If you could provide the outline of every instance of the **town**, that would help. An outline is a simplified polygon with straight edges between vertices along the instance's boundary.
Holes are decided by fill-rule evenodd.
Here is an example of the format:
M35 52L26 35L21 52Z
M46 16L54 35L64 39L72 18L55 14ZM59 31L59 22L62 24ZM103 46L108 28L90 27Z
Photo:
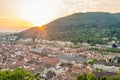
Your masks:
M77 47L71 42L54 41L42 40L35 40L38 42L32 42L32 39L20 39L16 44L13 40L12 42L6 41L1 41L0 44L0 69L1 67L2 71L9 70L20 67L25 69L34 74L39 74L38 78L39 77L42 77L43 80L76 80L76 76L83 74L93 73L97 76L99 77L103 75L108 76L116 75L118 72L120 64L120 54L116 53L103 54L98 51L93 50L92 47L87 44L82 44L78 47Z

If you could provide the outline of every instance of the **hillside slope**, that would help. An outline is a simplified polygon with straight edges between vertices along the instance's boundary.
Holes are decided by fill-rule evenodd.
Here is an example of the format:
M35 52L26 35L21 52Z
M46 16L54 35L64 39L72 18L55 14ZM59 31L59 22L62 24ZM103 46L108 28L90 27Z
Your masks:
M109 38L109 41L112 40L113 37L117 37L119 41L120 39L120 13L113 14L109 13L101 12L89 12L87 13L77 13L64 17L57 19L47 24L42 27L34 27L27 30L19 33L18 36L21 38L29 38L27 37L34 38L39 38L51 40L61 40L77 42L86 42L84 41L91 43L96 42L101 44L107 43L101 39L104 38Z

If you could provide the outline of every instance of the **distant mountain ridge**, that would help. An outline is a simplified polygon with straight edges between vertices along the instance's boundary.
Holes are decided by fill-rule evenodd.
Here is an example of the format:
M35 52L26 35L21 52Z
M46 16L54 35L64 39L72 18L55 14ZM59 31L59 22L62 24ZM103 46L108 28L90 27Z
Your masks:
M117 37L118 40L120 40L120 13L115 13L115 14L104 12L88 12L86 13L77 13L64 17L57 19L47 24L42 27L34 27L19 33L20 34L16 34L21 38L39 38L51 40L62 40L66 41L81 42L95 42L95 41L99 43L106 43L102 41L102 38L109 38L110 41L112 38L113 37Z

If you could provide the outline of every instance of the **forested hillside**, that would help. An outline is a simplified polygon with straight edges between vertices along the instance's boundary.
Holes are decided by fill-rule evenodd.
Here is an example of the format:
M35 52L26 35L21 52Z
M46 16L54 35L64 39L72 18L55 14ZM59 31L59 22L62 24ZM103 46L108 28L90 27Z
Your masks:
M72 41L76 43L77 42L87 42L93 44L97 43L101 44L105 44L109 41L111 41L115 36L119 41L120 39L120 13L113 14L109 13L101 12L89 12L87 13L77 13L64 17L57 19L41 27L34 27L22 32L21 32L18 34L19 38L29 38L27 37L34 38L39 38L51 40L57 40ZM103 41L102 39L104 38L108 38L108 41Z

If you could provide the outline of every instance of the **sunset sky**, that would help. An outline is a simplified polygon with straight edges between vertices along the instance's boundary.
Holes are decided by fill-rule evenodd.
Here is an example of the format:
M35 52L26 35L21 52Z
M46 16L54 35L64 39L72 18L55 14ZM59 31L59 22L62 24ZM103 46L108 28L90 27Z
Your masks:
M120 0L0 0L0 31L4 32L5 31L9 32L16 31L25 30L23 29L29 28L33 26L40 26L50 22L51 21L60 17L62 17L71 14L79 12L98 12L96 11L103 12L108 12L115 13L120 12Z

